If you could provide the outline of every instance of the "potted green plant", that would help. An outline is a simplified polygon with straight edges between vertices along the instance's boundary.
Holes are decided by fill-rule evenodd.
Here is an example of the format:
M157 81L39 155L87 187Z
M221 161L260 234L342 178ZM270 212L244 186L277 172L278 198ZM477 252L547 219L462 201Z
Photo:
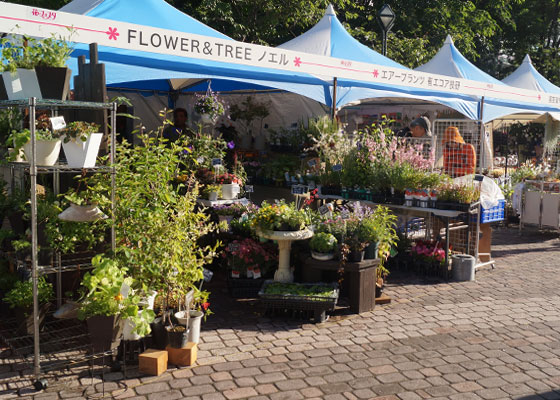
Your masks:
M97 124L80 121L75 121L68 124L61 132L63 140L62 145L67 160L68 166L79 168L90 168L95 167L97 157L103 136L103 133L99 133L99 127Z
M50 128L50 122L47 115L42 114L37 117L35 134L36 144L36 165L45 166L52 166L57 162L61 147L61 140L58 132L53 132ZM16 158L19 152L22 147L27 162L31 161L32 152L31 143L31 133L29 129L25 129L20 131L13 131L8 138L8 143L13 144L14 151L11 156L11 160Z
M133 292L134 281L132 277L127 276L128 269L120 264L115 260L99 255L92 259L93 270L86 273L82 281L84 292L78 312L78 318L87 322L92 344L95 352L106 351L116 348L120 342L123 333L124 321L128 319L134 326L130 331L139 335L144 335L150 332L150 324L155 316L151 310L144 310L140 312L139 307L140 297Z
M337 240L334 235L325 232L321 232L315 234L311 239L309 244L311 251L312 258L323 261L330 260L334 258L334 253L337 244Z
M2 76L5 90L9 100L17 100L26 99L32 97L42 98L41 92L36 73L34 68L37 64L38 56L38 50L34 43L34 39L17 35L12 35L8 38L3 38L0 40L1 54L1 61L0 66L2 70Z
M43 98L48 99L66 100L68 96L71 76L71 71L66 65L73 50L72 44L69 36L67 40L61 36L57 37L53 34L51 37L38 40L35 44L37 55L35 68L41 92Z
M32 335L34 331L33 322L33 285L31 281L23 282L19 281L15 283L14 288L5 295L4 300L14 310L18 324L18 331L23 334L28 335ZM49 301L54 297L54 293L52 285L46 281L44 277L39 277L37 283L39 306L39 324L43 323L47 311L50 306Z
M13 145L7 141L10 134L14 131L21 129L21 123L23 119L23 114L19 108L11 107L7 107L9 108L0 109L0 144L2 153L0 155L3 155L6 159L5 151L10 149Z
M202 192L203 197L211 201L217 201L222 195L222 185L216 184L208 184L203 187Z
M373 259L377 258L378 229L377 224L375 218L369 216L362 219L359 226L358 231L358 237L361 242L366 243L364 258L367 259Z

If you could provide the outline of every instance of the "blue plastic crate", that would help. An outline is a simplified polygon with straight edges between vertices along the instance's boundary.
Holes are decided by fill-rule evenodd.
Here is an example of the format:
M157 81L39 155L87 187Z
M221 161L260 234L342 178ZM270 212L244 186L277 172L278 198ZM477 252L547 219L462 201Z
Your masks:
M484 209L481 205L481 210L480 223L488 223L492 222L501 221L505 219L505 200L499 200L499 204L496 206L489 209Z

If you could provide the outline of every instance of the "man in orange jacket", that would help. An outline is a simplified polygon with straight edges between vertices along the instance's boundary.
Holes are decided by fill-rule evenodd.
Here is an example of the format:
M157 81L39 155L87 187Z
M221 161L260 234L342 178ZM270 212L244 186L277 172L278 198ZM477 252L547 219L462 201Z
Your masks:
M443 140L443 157L444 169L447 174L454 178L475 173L476 163L476 154L474 146L465 142L459 132L457 127L452 126L445 129Z

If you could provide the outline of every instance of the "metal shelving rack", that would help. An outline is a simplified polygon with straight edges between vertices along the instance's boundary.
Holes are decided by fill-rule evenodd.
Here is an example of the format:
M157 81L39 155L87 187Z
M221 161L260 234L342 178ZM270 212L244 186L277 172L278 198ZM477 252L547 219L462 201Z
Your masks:
M110 110L110 144L109 167L90 168L86 170L94 172L111 173L111 215L115 205L115 181L116 171L114 166L116 138L116 115L117 107L116 103L102 103L52 100L31 98L25 100L16 100L0 101L0 108L15 108L28 109L32 156L29 164L17 163L11 163L12 172L16 169L20 169L29 174L31 183L30 195L31 207L31 228L32 250L31 267L33 290L33 341L30 336L18 337L12 337L6 340L9 347L26 361L30 360L31 348L33 349L33 374L38 384L41 374L41 363L46 362L50 371L55 364L59 368L75 362L78 355L83 356L87 348L87 333L82 326L67 324L63 321L53 321L41 335L39 328L39 307L37 282L40 274L57 273L58 287L60 291L61 275L62 271L75 270L79 265L83 268L84 264L67 265L63 267L59 256L57 262L58 266L38 266L37 209L37 173L53 173L55 177L55 186L57 186L57 177L59 173L80 173L82 169L69 167L62 164L46 167L36 165L36 130L35 123L37 109L48 109L56 113L62 109L103 110ZM115 232L113 224L111 230L111 247L115 250ZM67 357L50 357L56 351L64 351ZM12 335L14 331L10 329L7 323L8 329L0 333L1 336ZM46 351L42 358L40 349L42 339ZM79 361L85 361L89 357L84 357Z

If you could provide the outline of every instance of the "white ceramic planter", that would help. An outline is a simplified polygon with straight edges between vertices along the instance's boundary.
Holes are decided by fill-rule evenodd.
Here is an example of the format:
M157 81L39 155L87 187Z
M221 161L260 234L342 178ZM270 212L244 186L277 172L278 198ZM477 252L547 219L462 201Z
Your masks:
M86 205L82 206L71 203L70 206L58 215L58 218L62 220L76 222L90 222L95 221L101 219L108 218L96 205Z
M72 139L67 142L62 141L62 145L67 161L69 167L78 168L90 168L95 167L96 161L103 135L102 133L91 133L86 141Z
M61 147L61 140L55 140L51 141L43 140L36 140L36 165L45 166L51 166L55 165L58 159ZM24 153L27 161L31 163L32 154L31 143L29 140L24 146Z
M317 260L324 261L332 260L334 257L334 253L321 253L313 251L311 251L312 258Z
M208 196L208 200L211 201L217 201L218 199L218 192L210 192Z
M188 342L193 342L198 344L200 337L201 320L204 314L200 311L193 311L195 310L189 312L188 330Z
M213 125L215 122L214 118L211 117L210 114L201 114L200 118L202 123L208 125Z
M222 184L222 198L225 200L229 200L236 199L238 194L240 193L240 188L239 184L235 183L231 183L233 184Z
M31 97L35 97L41 99L42 97L39 84L36 73L34 69L25 69L19 68L14 72L4 71L2 75L7 94L9 100L18 100L27 99Z

